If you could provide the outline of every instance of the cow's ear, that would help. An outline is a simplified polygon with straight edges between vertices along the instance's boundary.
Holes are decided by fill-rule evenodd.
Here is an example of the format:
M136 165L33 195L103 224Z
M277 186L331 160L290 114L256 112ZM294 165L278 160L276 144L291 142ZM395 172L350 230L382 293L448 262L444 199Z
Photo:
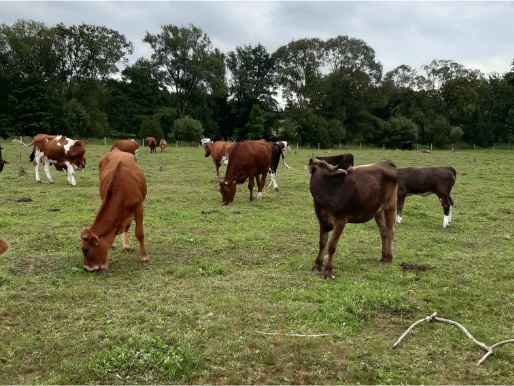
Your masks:
M88 239L88 240L92 245L97 246L99 242L99 238L95 234L91 234Z

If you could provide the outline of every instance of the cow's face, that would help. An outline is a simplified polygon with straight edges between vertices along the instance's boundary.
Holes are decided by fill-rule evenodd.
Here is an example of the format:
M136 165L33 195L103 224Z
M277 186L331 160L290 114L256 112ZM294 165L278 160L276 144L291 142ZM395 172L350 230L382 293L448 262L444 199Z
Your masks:
M81 233L82 245L82 250L84 258L84 268L89 272L103 273L108 270L109 258L109 252L110 244L108 240L104 237L101 239L88 228L84 228Z
M86 162L86 157L82 157L81 159L77 160L76 164L73 165L74 169L74 170L83 171L85 170Z
M219 181L220 187L220 192L222 196L222 205L228 205L233 202L236 192L236 182L235 180L233 181Z

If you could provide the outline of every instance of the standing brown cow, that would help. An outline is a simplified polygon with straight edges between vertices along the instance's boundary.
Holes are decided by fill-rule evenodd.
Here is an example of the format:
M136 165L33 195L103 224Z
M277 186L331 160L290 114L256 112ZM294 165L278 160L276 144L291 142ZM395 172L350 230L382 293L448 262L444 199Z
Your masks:
M115 236L123 233L123 251L129 251L128 233L131 223L135 220L135 234L139 242L140 263L144 266L150 264L144 244L143 217L143 203L146 197L147 189L145 177L141 168L133 155L115 148L101 159L99 165L100 193L102 204L91 228L84 228L81 233L82 243L82 250L84 258L84 267L87 271L102 273L108 270L109 260L109 250L111 246L115 247Z
M264 141L243 141L235 145L230 153L230 161L227 167L224 181L219 181L220 189L222 196L222 205L228 205L233 201L236 193L236 185L244 183L248 178L248 187L250 191L250 202L254 200L253 195L254 177L257 182L258 188L258 200L262 199L262 190L271 164L272 156L272 150L268 143Z
M395 229L395 215L397 204L398 172L395 164L389 161L348 168L348 170L342 170L323 161L318 160L313 157L310 162L309 170L311 174L310 189L313 198L315 212L319 222L319 252L313 267L313 271L321 271L324 258L324 253L328 238L328 233L333 230L332 236L328 245L328 258L324 271L324 279L332 279L332 260L340 237L347 223L364 223L374 218L378 226L382 241L382 251L381 262L392 262L392 246Z
M4 167L4 165L8 164L10 163L3 159L2 160L2 155L1 150L3 149L0 145L0 171L1 173Z
M40 183L39 170L39 166L41 159L43 159L45 172L49 182L54 183L50 174L50 165L55 164L64 163L68 176L68 183L76 187L75 174L75 170L84 170L86 161L85 155L85 143L80 141L74 140L58 135L37 134L31 143L27 145L16 139L11 142L17 143L26 147L34 146L32 153L29 160L34 163L36 181Z
M216 172L217 174L216 178L219 178L219 168L221 164L227 165L229 161L229 155L235 144L236 143L221 141L215 142L209 142L204 144L205 152L205 157L211 156L216 168Z
M147 137L146 140L147 143L150 148L151 152L152 153L156 152L157 142L155 138L153 137Z
M165 139L161 139L159 145L160 149L161 147L161 151L162 153L167 146L167 143L166 143Z

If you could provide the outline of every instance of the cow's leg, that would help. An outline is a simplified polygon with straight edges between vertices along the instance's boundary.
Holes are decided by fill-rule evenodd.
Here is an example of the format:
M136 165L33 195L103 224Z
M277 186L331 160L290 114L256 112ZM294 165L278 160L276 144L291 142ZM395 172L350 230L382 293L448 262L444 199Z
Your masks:
M269 171L270 173L270 182L268 188L273 184L275 192L276 191L278 191L278 185L276 181L276 172L270 169Z
M443 218L443 223L442 228L446 228L449 224L450 212L451 205L449 195L438 195L439 198L442 206L444 215Z
M122 251L126 253L130 252L130 248L128 236L128 232L124 232L122 235L122 245L123 249Z
M147 252L144 245L144 241L143 218L143 207L142 207L136 211L135 216L135 222L136 224L135 229L135 233L136 237L139 242L140 263L144 266L151 264L148 258ZM124 236L125 238L125 233ZM128 243L128 238L127 241Z
M450 203L449 212L448 223L450 224L452 219L452 215L453 201L450 195L448 196L449 198Z
M392 254L392 246L395 230L395 213L394 209L386 210L382 209L375 217L375 220L378 226L382 241L382 251L381 262L390 263L393 257Z
M53 183L52 176L51 178L50 171L50 167L51 165L49 160L45 157L43 157L44 169L45 173L47 178L50 183Z
M217 177L219 180L219 171L220 163L219 163L215 161L214 162L216 169Z
M39 167L41 160L42 156L43 156L41 152L37 151L35 151L34 163L35 169L35 177L37 182L41 184L41 180L39 174Z
M73 166L67 161L65 163L67 167L68 183L69 184L73 186L76 186L75 175L75 171Z
M313 271L321 271L321 269L323 265L324 255L324 251L327 244L328 238L328 231L326 227L320 222L319 225L319 251L313 267L312 268Z
M262 195L263 187L265 186L267 173L268 172L263 173L261 177L260 178L257 174L256 178L258 186L258 198L256 199L260 200L262 199Z
M255 176L251 173L249 173L248 182L248 186L250 193L250 202L252 202L254 201L253 194L254 178L256 179L258 179L258 176ZM259 183L259 180L256 182Z
M333 256L336 250L338 243L340 237L343 231L347 221L342 221L335 224L332 236L328 244L328 257L324 272L324 279L332 279L332 269L333 267L332 262Z
M117 249L116 244L116 235L113 239L113 241L110 247L111 250L115 250Z
M402 220L403 210L405 199L406 198L405 196L401 197L398 196L397 203L397 208L396 223L399 224L400 224Z

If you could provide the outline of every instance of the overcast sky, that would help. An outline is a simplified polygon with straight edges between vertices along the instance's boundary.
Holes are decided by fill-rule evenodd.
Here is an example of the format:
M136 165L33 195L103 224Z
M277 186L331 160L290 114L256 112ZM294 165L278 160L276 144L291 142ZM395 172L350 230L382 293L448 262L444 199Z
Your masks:
M495 73L503 74L511 70L514 57L514 1L429 1L258 1L27 1L0 1L0 22L11 25L18 19L34 20L52 26L61 22L67 26L78 25L82 23L107 27L122 34L135 45L135 52L130 58L131 65L140 56L150 57L152 52L150 46L142 41L147 31L153 34L161 33L161 25L173 24L179 26L195 25L208 35L214 46L224 52L233 51L237 46L262 44L270 54L281 46L302 38L319 38L323 40L343 35L362 40L375 51L376 59L384 66L384 74L402 64L408 65L421 72L420 67L434 60L452 60L468 68L481 70L484 74Z

